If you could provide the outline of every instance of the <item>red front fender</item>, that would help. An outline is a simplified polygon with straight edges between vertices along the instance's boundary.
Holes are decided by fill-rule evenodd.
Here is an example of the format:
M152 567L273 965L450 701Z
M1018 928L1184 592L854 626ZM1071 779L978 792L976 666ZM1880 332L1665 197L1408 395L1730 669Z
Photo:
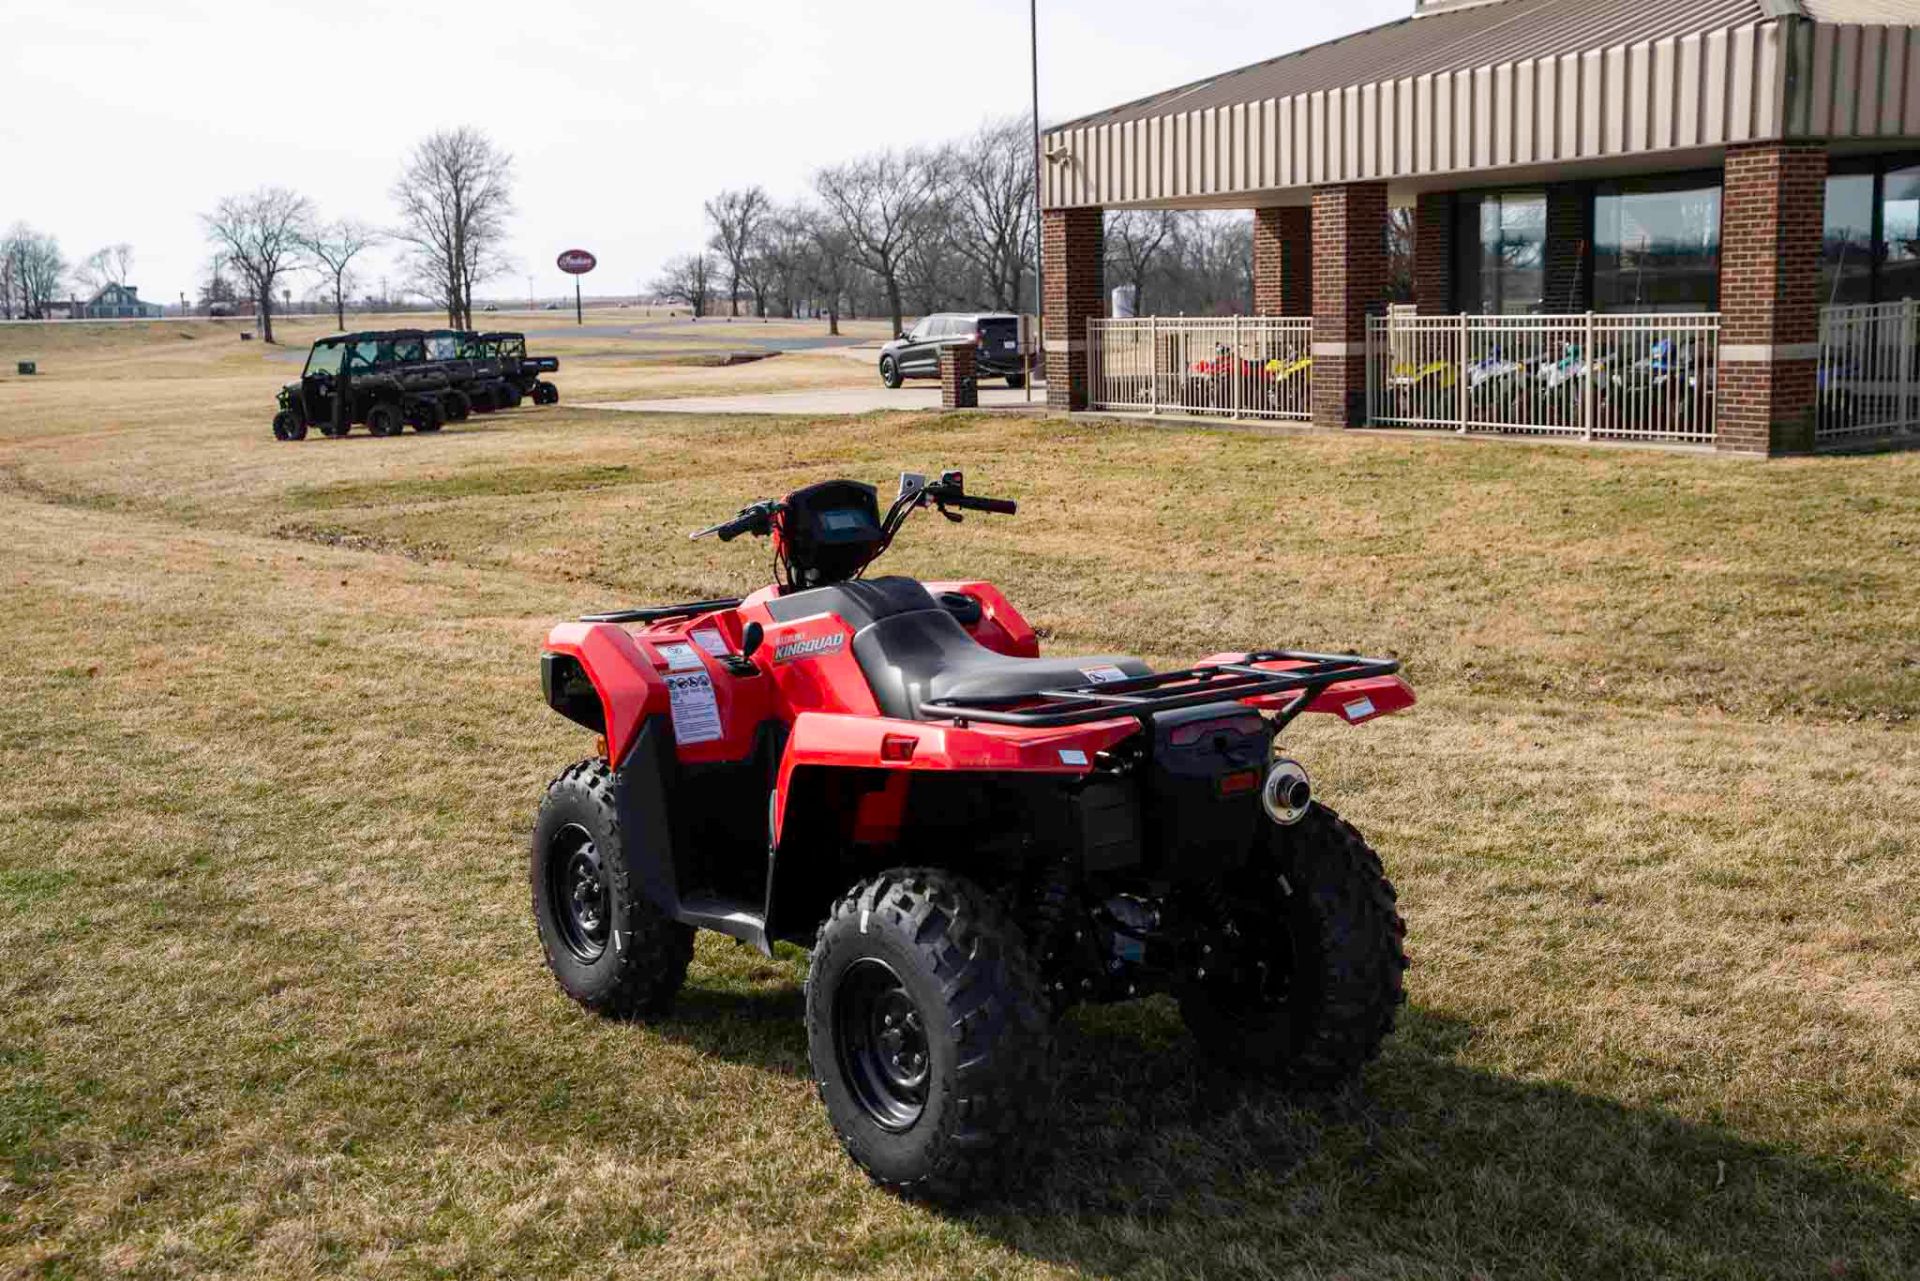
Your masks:
M544 651L576 661L599 697L609 764L617 768L630 747L641 723L650 713L667 711L667 686L647 656L624 627L608 623L565 622L554 626L547 639Z

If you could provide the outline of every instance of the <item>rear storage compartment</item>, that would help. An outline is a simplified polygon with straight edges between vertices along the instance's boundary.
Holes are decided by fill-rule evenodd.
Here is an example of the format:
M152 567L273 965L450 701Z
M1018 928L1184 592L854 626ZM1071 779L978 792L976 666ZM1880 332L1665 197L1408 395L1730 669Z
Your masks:
M1172 880L1211 879L1245 865L1262 817L1259 796L1271 740L1265 720L1257 713L1235 702L1168 711L1154 716L1147 779L1147 849L1159 875Z

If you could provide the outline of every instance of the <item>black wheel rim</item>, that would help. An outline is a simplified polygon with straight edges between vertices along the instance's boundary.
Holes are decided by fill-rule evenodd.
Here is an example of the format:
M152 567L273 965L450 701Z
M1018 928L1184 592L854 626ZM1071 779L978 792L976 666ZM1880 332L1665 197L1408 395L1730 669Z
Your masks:
M924 1019L897 973L885 961L869 957L857 959L842 973L834 997L834 1034L839 1067L853 1097L865 1113L882 1128L897 1132L909 1129L920 1119L927 1103L931 1056Z
M561 943L577 960L592 964L604 954L611 926L612 905L610 892L599 853L589 833L579 825L568 825L554 836L546 863L548 895Z

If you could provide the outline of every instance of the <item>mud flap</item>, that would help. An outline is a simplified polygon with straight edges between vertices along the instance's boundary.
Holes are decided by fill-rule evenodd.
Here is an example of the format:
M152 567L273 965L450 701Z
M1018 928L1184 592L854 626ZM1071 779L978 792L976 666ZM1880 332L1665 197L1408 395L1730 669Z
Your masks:
M653 715L642 721L632 745L615 774L617 804L622 836L622 851L632 878L660 910L676 920L682 916L674 859L672 828L667 808L677 761L670 721L663 715Z

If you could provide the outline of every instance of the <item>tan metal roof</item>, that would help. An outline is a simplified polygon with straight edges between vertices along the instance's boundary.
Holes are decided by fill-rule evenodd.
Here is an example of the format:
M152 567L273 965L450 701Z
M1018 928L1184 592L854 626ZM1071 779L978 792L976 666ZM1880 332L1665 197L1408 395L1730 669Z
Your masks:
M1913 25L1920 24L1920 0L1797 0L1798 8L1816 21L1833 24L1860 24Z
M1902 147L1920 142L1920 0L1459 0L1403 20L1139 100L1047 130L1043 198L1046 206L1188 206L1283 203L1318 185L1363 181L1449 183L1506 169L1538 175L1578 168L1707 164L1726 146L1780 138L1867 140Z
M1426 13L1262 62L1091 115L1057 128L1104 124L1250 101L1333 90L1363 83L1400 79L1672 37L1754 23L1770 17L1764 0L1678 0L1670 4L1650 4L1645 0L1501 0L1491 3ZM1915 7L1906 0L1821 0L1839 7Z

